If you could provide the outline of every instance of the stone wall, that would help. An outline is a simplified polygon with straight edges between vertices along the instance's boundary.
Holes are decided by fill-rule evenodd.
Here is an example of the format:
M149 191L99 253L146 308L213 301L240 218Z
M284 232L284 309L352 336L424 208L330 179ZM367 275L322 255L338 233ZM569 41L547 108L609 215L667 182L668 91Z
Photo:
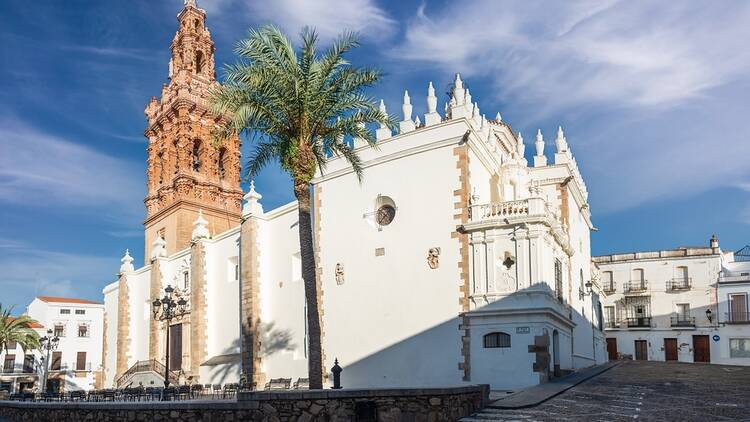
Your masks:
M78 420L94 420L102 422L119 421L204 421L248 420L281 421L396 421L453 421L478 411L488 403L489 385L450 388L358 390L327 390L242 393L237 401L152 402L104 403L46 403L0 402L0 417L19 422L43 420L47 422Z

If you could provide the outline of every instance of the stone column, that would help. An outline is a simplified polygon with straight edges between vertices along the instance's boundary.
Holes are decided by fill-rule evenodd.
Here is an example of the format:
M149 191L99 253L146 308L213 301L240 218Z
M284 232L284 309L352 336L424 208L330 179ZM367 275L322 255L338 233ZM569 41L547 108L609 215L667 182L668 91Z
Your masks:
M116 364L115 381L125 372L128 370L128 364L131 338L130 337L130 322L129 291L126 273L121 273L118 282L118 304L117 325Z
M160 340L162 323L156 320L149 314L149 359L152 360L162 361L163 359L159 351L159 344ZM161 298L162 294L162 278L160 268L160 258L155 258L151 260L149 295L149 307L152 307L151 302L157 298Z
M191 248L191 259L190 302L191 311L190 316L190 369L194 377L194 382L199 382L199 366L206 360L207 352L207 325L206 316L207 312L206 289L205 252L204 240L200 238L193 241Z

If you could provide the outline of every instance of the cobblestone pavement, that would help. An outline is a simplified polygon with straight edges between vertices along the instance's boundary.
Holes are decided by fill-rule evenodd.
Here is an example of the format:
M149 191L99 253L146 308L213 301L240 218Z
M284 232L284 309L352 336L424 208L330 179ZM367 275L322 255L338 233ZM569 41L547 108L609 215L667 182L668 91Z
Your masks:
M750 421L750 367L678 363L628 361L575 387L535 407L515 410L487 409L471 417L463 418L462 422L491 421L626 421L638 420L651 421Z

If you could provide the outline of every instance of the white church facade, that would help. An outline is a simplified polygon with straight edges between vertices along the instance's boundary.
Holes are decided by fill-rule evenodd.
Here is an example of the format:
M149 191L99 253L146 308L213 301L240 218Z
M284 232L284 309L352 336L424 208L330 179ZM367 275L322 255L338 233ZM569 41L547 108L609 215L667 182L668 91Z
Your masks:
M519 389L607 360L597 270L592 264L590 242L591 218L586 187L562 129L547 144L540 131L536 136L533 163L527 163L523 138L501 119L487 120L457 75L450 100L438 114L438 101L431 83L426 94L427 114L414 118L410 96L405 92L399 134L381 126L376 132L379 148L373 149L356 139L351 141L365 168L362 184L342 159L333 158L312 183L315 255L319 285L324 366L329 369L338 358L344 387L438 386L486 383L497 389ZM252 186L243 199L239 184L239 138L219 148L205 137L223 118L209 114L206 101L208 89L215 84L212 41L205 25L205 12L189 2L177 17L181 25L173 42L169 84L147 105L149 154L145 265L136 269L128 253L123 257L119 279L105 287L104 386L122 386L153 382L139 368L156 373L164 363L166 330L170 330L171 367L180 381L205 384L238 382L242 376L260 389L270 378L307 378L305 303L301 277L296 203L264 211L261 196ZM153 320L152 303L169 284L188 302L189 313L169 325ZM550 163L544 152L552 143Z

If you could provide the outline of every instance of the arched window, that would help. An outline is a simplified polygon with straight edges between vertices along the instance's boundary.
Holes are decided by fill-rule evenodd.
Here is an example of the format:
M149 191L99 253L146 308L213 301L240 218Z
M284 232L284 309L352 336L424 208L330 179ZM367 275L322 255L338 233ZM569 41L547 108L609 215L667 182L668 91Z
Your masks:
M224 178L225 174L225 164L224 166L226 155L226 148L222 147L221 147L219 151L217 165L218 163L218 170L219 176L220 178Z
M199 172L201 169L201 161L200 157L201 149L201 141L196 139L193 143L192 156L192 167L193 171Z
M163 184L163 178L164 180L163 173L163 152L159 152L157 155L157 161L155 164L155 166L158 172L159 182L158 180L159 185Z
M495 332L487 334L483 337L484 344L484 348L511 348L511 340L510 335L503 332Z
M195 19L194 22L194 26L197 31L200 27L200 21L197 19Z
M202 73L204 59L203 54L200 50L196 52L195 65L195 70L198 74Z

